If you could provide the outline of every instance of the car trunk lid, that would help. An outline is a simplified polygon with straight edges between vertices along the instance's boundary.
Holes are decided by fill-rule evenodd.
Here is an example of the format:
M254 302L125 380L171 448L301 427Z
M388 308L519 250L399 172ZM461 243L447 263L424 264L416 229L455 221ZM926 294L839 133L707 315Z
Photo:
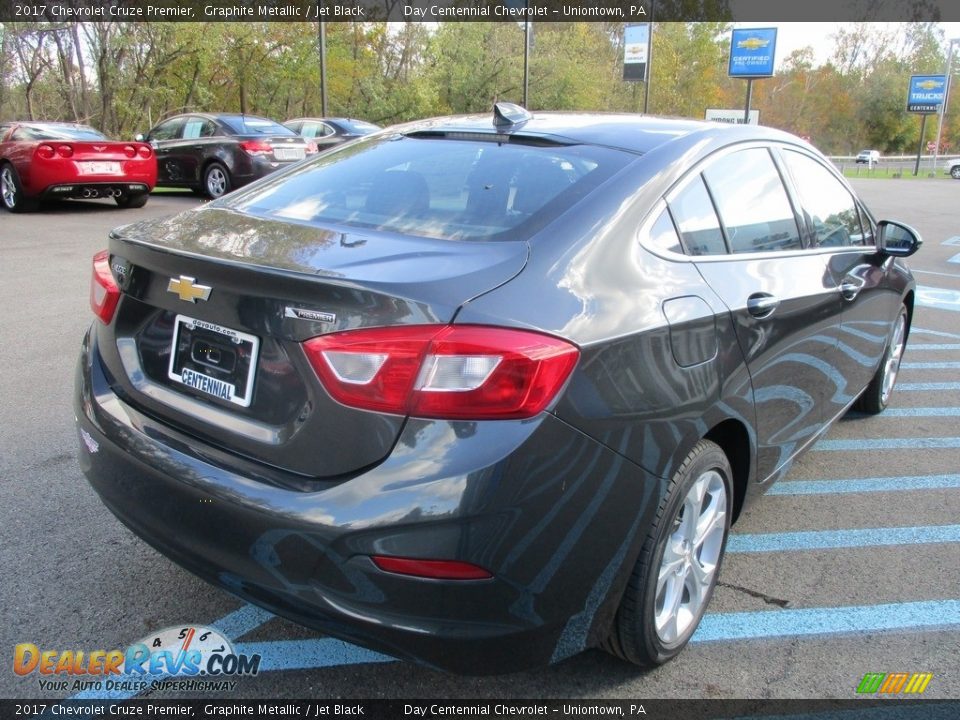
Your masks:
M217 206L166 219L147 221L113 231L110 244L111 269L123 293L113 324L100 329L101 353L120 394L146 412L217 447L279 469L309 477L348 476L380 461L390 452L402 427L404 417L348 408L335 402L324 390L300 345L313 336L358 328L450 322L461 304L513 278L526 264L526 242L456 242L371 232L343 232L330 228L258 218Z

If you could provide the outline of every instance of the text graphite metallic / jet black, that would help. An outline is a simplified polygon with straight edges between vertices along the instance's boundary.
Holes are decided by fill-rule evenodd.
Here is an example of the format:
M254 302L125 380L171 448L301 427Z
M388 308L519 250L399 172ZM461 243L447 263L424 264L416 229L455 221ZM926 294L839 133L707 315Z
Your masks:
M556 661L596 645L643 666L668 661L689 641L713 593L731 521L856 401L864 412L882 412L893 389L913 311L916 284L900 258L916 252L921 240L906 225L875 221L829 162L802 140L774 130L625 115L528 113L500 104L493 115L435 119L384 130L289 168L196 210L118 229L94 260L91 302L97 317L84 341L77 374L76 403L84 472L107 506L136 533L183 566L255 604L336 637L454 672L499 673Z

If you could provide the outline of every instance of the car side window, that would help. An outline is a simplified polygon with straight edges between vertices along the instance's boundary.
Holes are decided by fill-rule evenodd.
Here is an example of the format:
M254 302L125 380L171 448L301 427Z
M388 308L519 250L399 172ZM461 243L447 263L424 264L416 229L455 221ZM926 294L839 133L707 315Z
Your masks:
M303 122L299 129L292 127L294 131L307 138L315 138L318 134L318 124L313 122Z
M687 254L696 255L726 254L727 250L715 209L701 177L699 175L667 202L678 229Z
M681 245L680 238L675 227L668 210L664 209L651 227L648 236L648 241L650 246L657 250L682 254L683 250Z
M318 136L322 136L325 137L334 135L335 131L333 127L325 123L321 123L318 132Z
M202 118L190 118L185 122L182 135L183 139L196 139L201 137L204 121Z
M729 154L710 164L704 175L726 232L731 251L735 253L769 252L802 249L802 244L796 218L779 173L768 150L764 148L751 148Z
M158 125L149 135L149 140L154 141L159 141L170 140L178 138L184 122L183 118L173 118Z
M793 179L811 230L814 247L832 247L861 246L869 243L861 226L858 208L855 199L842 183L826 168L814 159L795 151L783 150L783 157Z
M867 246L871 246L875 245L875 229L869 215L867 213L862 206L858 206L860 217L860 221L863 233L863 244Z

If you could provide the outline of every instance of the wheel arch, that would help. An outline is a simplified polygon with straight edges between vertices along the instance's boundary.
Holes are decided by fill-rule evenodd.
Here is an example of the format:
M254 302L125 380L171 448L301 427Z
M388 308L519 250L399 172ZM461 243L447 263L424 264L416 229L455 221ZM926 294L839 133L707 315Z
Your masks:
M738 518L746 497L751 475L753 451L748 430L742 422L731 417L718 423L703 438L714 442L723 450L731 466L733 477L731 478L733 487L733 510L731 520L731 524L735 523Z

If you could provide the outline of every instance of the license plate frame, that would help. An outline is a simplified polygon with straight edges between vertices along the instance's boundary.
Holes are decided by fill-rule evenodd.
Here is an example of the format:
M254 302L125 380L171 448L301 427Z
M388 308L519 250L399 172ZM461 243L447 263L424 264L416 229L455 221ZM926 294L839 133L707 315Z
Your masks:
M84 175L122 175L121 163L116 161L78 161L78 166L79 174Z
M208 397L212 397L243 407L249 407L252 402L255 376L260 348L260 339L256 336L206 321L179 314L175 317L170 349L170 358L167 377Z
M276 160L281 161L297 161L305 159L305 150L301 148L291 147L282 147L274 146L274 155Z

